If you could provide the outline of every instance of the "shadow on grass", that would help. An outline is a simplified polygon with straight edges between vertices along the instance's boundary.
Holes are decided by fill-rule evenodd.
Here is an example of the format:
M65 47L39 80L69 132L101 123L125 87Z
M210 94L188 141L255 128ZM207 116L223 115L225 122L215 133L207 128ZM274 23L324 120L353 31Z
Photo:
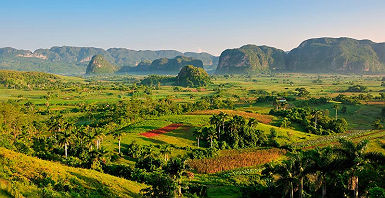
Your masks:
M100 181L96 179L84 176L78 173L72 172L68 172L72 175L83 181L84 182L78 182L78 187L79 188L75 189L81 196L88 197L115 197L118 195L113 191L107 186L101 183L103 181ZM129 197L140 197L138 194L133 192L129 189L128 189L121 186L118 186L124 189L124 193ZM89 185L87 186L82 186L81 183L86 183Z
M141 139L148 142L156 144L168 144L165 142L160 140L149 138L144 137L140 137L140 139Z
M128 132L140 129L143 129L143 131L149 131L153 130L158 128L157 127L151 126L137 126L129 125L117 130L117 131L121 131Z
M168 136L184 139L189 140L195 141L195 139L192 133L194 129L194 127L188 126L183 126L177 129L163 134L163 135Z

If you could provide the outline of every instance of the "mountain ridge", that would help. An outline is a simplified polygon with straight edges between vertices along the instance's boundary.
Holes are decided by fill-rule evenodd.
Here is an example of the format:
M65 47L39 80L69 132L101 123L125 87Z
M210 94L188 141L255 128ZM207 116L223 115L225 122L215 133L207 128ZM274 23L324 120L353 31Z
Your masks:
M208 53L186 52L181 52L174 50L133 50L125 48L111 48L107 49L92 47L55 46L48 49L37 49L33 51L13 48L9 47L0 48L0 69L6 69L26 71L37 71L61 74L81 74L85 72L88 63L93 56L100 54L108 61L120 67L127 66L136 66L141 62L147 60L152 61L161 58L173 58L177 56L190 56L201 60L206 65L216 65L219 58Z
M297 47L288 52L275 48L267 46L245 45L239 48L224 50L219 58L219 63L216 72L217 74L240 73L254 73L276 71L292 72L329 73L355 73L359 74L364 73L368 74L385 73L385 42L378 43L365 39L361 40L345 37L336 38L328 37L322 37L320 38L314 38L305 40Z

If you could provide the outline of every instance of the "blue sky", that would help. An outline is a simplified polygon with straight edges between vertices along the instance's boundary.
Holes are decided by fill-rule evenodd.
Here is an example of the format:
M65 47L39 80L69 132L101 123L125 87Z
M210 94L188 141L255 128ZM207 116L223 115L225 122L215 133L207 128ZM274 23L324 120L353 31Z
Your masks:
M227 48L235 48L246 44L267 45L287 50L297 47L303 40L316 37L351 37L361 39L369 39L379 42L385 42L385 1L379 0L268 0L261 1L255 0L132 0L19 0L0 0L0 47L12 47L31 50L65 45L78 46L90 46L106 48L115 47L121 47L139 50L144 49L174 49L182 51L204 51L217 55Z

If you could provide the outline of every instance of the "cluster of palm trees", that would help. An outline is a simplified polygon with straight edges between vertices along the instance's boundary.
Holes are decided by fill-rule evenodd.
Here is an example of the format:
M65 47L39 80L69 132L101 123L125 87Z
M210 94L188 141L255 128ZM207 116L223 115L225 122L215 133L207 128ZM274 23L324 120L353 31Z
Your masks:
M197 140L197 146L200 147L200 139L201 139L205 136L207 137L210 142L210 147L214 146L213 145L213 139L218 137L218 139L223 132L224 134L225 126L225 121L227 120L228 116L229 115L223 112L218 113L220 114L214 114L210 119L210 124L214 125L216 127L204 127L198 130L195 130L193 133Z
M64 155L66 159L69 156L68 151L70 144L73 148L74 151L77 148L86 148L89 152L94 151L105 151L102 147L102 143L104 138L109 131L115 131L111 134L118 140L118 151L120 155L121 149L120 142L124 132L120 130L112 130L110 126L102 127L79 126L75 126L75 125L67 121L61 116L55 116L50 119L50 130L57 141L60 147L64 147Z
M271 188L280 187L284 189L284 196L294 197L294 191L300 198L305 195L304 191L305 187L310 192L316 193L319 192L323 198L327 196L332 197L349 196L349 193L353 192L353 197L359 197L359 173L364 169L369 167L378 166L384 168L385 156L379 153L365 152L368 143L367 139L356 144L349 140L341 139L339 146L333 147L318 148L291 154L288 159L277 165L270 164L266 164L262 174ZM327 193L327 186L332 186L334 190L337 188L339 192L333 192ZM367 196L368 189L363 188L361 184L360 188L365 191L361 195ZM372 180L372 185L384 185L384 183L376 183ZM342 175L348 176L346 180L343 179ZM304 186L304 180L307 180L307 186ZM377 177L385 177L379 173ZM374 168L373 171L382 170ZM343 185L336 184L341 182Z
M262 132L254 128L258 123L257 119L251 118L247 120L243 117L238 115L230 116L225 113L221 112L219 114L213 115L210 119L210 125L200 128L193 133L196 138L198 147L200 146L200 140L205 139L209 141L210 149L215 145L213 143L215 139L221 144L225 144L234 148L253 147L259 145L264 144L266 138Z

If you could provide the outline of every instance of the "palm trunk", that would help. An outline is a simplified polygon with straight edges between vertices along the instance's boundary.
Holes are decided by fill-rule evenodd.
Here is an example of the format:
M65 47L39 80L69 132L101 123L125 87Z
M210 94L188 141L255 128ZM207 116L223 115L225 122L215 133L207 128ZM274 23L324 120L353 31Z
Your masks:
M212 141L213 141L211 137L210 139L210 148L212 148Z
M303 196L303 177L301 177L300 180L300 185L299 194L299 198L302 198Z
M293 184L294 183L290 182L290 198L293 198L294 197L294 193Z
M65 156L67 159L67 143L65 143Z
M335 117L336 115L336 121L338 118L338 111L336 107L336 112Z
M322 183L323 181L322 186L322 198L325 198L326 196L326 185L325 176L323 176L323 180Z
M222 131L224 131L224 121L222 124Z
M98 140L97 138L96 143L97 150L99 150L99 138Z
M181 182L179 179L178 184L178 193L179 197L182 197L182 189Z
M314 126L316 130L317 127L317 115L315 118L315 125Z
M199 148L199 138L197 138L197 145Z
M354 177L355 181L354 196L356 198L360 197L359 196L359 194L358 189L359 191L358 186L358 176L356 176Z
M119 138L118 142L119 150L118 148L119 151L119 155L121 152L121 143L120 145L121 142Z

